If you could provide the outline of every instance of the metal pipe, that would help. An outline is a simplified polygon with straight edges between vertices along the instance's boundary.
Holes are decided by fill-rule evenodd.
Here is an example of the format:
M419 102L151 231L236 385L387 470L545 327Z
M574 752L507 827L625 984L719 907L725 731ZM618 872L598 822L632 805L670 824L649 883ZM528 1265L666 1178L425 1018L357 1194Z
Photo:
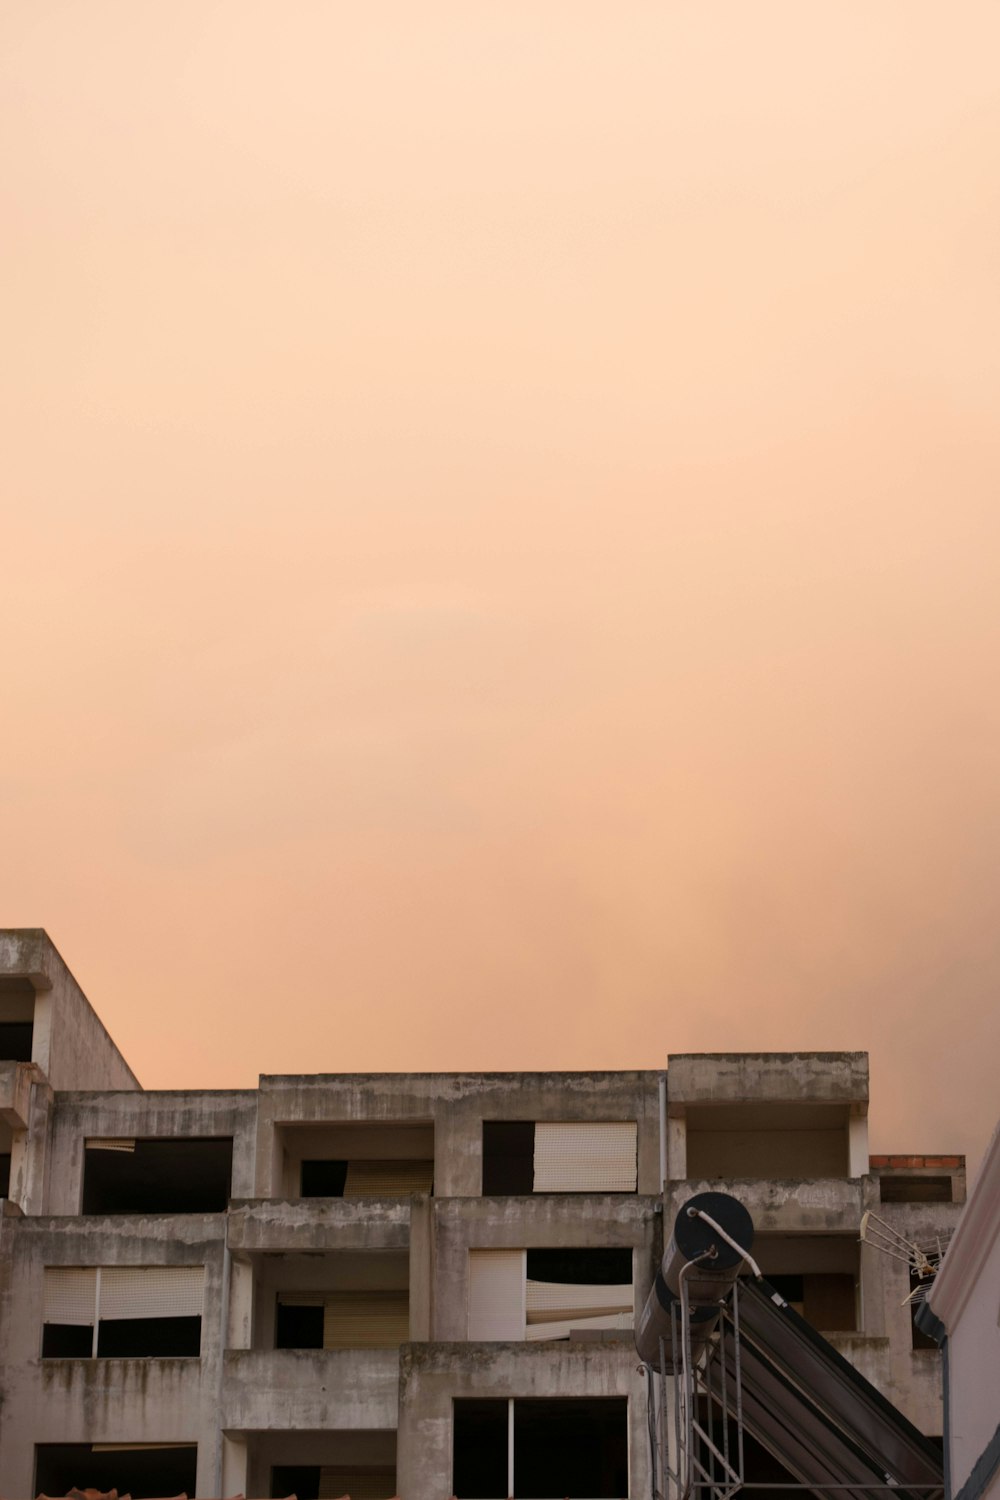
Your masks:
M667 1178L667 1076L666 1072L660 1072L658 1082L659 1120L659 1183L657 1191L662 1195L665 1191L665 1185Z

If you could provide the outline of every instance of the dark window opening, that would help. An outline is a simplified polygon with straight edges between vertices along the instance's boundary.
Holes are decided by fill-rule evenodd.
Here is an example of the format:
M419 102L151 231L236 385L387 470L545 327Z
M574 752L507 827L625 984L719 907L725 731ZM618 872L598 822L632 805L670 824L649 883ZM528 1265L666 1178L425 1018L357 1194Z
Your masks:
M199 1358L201 1342L201 1318L196 1316L101 1320L98 1326L97 1358ZM90 1358L93 1354L93 1325L69 1325L45 1323L43 1327L42 1358Z
M65 1325L46 1322L43 1326L42 1358L90 1358L93 1351L93 1329L91 1325Z
M528 1249L526 1259L526 1275L528 1280L571 1285L623 1285L632 1283L632 1250L628 1248L568 1248L564 1249Z
M215 1213L225 1211L230 1195L233 1143L231 1138L135 1140L134 1150L111 1150L88 1146L85 1152L83 1214L186 1213Z
M851 1332L857 1330L857 1309L854 1277L848 1273L808 1273L801 1275L780 1274L768 1276L768 1281L780 1295L816 1329L823 1332Z
M585 1497L589 1500L615 1500L628 1495L627 1398L593 1398L589 1399L514 1400L514 1494L526 1500L541 1500L554 1496Z
M196 1494L197 1446L119 1448L114 1451L98 1451L90 1444L45 1444L36 1446L34 1493L52 1496L67 1495L72 1489L94 1489L104 1494L113 1489L121 1495L131 1495L134 1500L144 1500L165 1495Z
M33 1023L30 1021L0 1022L0 1061L32 1062Z
M0 1153L0 1198L4 1198L9 1197L11 1162L11 1153Z
M512 1121L484 1121L482 1142L483 1150L483 1183L482 1190L484 1195L531 1195L534 1190L534 1122Z
M348 1169L348 1160L303 1160L301 1164L301 1197L343 1197Z
M298 1500L318 1500L320 1483L321 1470L319 1466L283 1465L272 1467L270 1495L278 1500L294 1496Z
M101 1320L99 1324L97 1353L100 1358L189 1357L200 1357L201 1318L196 1316Z
M922 1298L910 1301L911 1325L911 1346L913 1350L938 1350L939 1346L936 1340L917 1325L916 1316L922 1300L932 1283L929 1278L921 1278L912 1268L909 1273L909 1282L911 1294L922 1288Z
M951 1176L882 1176L879 1180L881 1202L887 1203L949 1203L954 1200Z
M277 1308L275 1347L279 1349L322 1349L324 1345L324 1307L322 1303L312 1306L286 1305L279 1300Z
M508 1401L504 1399L462 1399L454 1401L453 1440L453 1493L457 1500L506 1500L511 1492L508 1485Z
M513 1402L513 1477L508 1474L509 1402L503 1399L461 1400L454 1401L453 1450L453 1493L460 1500L502 1500L512 1493L525 1500L545 1500L555 1496L584 1497L588 1500L620 1500L628 1495L627 1398L518 1399Z

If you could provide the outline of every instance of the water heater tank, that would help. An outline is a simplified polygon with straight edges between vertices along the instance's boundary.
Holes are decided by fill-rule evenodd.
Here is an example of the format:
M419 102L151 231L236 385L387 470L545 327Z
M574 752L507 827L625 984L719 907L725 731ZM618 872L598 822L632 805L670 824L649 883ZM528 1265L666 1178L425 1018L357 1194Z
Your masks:
M662 1373L673 1373L671 1309L677 1308L677 1336L680 1332L680 1272L693 1261L697 1262L685 1277L689 1301L692 1350L694 1354L706 1342L718 1318L719 1306L737 1277L744 1255L752 1250L753 1224L749 1211L736 1199L724 1193L708 1192L695 1195L681 1207L674 1222L673 1233L636 1326L635 1341L640 1358L655 1369L661 1369L660 1343L662 1338L665 1354ZM737 1251L698 1213L700 1209L742 1247Z

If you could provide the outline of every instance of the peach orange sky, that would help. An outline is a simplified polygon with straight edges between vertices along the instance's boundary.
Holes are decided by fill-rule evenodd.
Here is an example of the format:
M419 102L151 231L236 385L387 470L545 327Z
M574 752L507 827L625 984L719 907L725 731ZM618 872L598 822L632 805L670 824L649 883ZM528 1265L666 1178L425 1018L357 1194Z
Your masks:
M146 1085L251 1085L259 1071L646 1066L680 1050L869 1048L873 1057L873 1147L980 1152L999 1107L1000 886L1000 9L993 0L657 0L6 0L0 20L3 497L0 603L0 923L46 926Z

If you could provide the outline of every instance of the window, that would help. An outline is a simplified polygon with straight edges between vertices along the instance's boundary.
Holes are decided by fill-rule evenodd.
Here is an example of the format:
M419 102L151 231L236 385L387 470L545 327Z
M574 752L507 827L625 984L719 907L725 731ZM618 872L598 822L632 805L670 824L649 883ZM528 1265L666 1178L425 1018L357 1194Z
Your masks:
M119 1443L96 1444L43 1444L36 1447L35 1477L33 1493L52 1496L65 1495L74 1490L92 1489L103 1494L113 1490L137 1500L166 1495L196 1494L197 1448L196 1444Z
M395 1471L391 1468L348 1468L328 1465L318 1466L275 1466L272 1470L271 1497L284 1497L295 1496L299 1500L325 1500L330 1497L350 1496L350 1500L393 1500L397 1493Z
M208 1138L170 1139L95 1138L86 1141L82 1213L86 1214L181 1213L214 1213L226 1210L230 1194L233 1146L232 1138Z
M11 1153L0 1153L0 1198L5 1198L9 1196L11 1161Z
M637 1129L635 1121L588 1122L483 1121L483 1195L524 1195L532 1193L577 1193L636 1192L637 1182Z
M301 1196L309 1197L391 1197L430 1193L433 1185L433 1160L344 1160L304 1159L301 1164Z
M911 1346L913 1350L938 1350L939 1346L936 1340L917 1325L916 1314L932 1283L931 1278L922 1278L912 1267L909 1272L909 1281L911 1297L909 1304L911 1319Z
M0 977L0 1061L28 1062L32 1060L35 993L30 981L23 979Z
M470 1250L469 1258L468 1337L474 1341L533 1341L569 1338L575 1330L631 1332L634 1316L631 1249L600 1249Z
M513 1494L528 1500L548 1500L552 1497L584 1497L588 1500L620 1500L628 1495L627 1398L504 1399L458 1400L454 1402L453 1445L453 1493L460 1500L501 1500Z
M44 1270L42 1358L131 1357L199 1357L205 1268L195 1267L49 1267Z
M901 1175L897 1176L882 1175L879 1180L880 1198L883 1203L949 1203L953 1201L952 1178L948 1176L922 1175L918 1176Z
M352 1349L397 1347L409 1337L408 1291L378 1290L364 1291L343 1291L278 1293L276 1348Z

